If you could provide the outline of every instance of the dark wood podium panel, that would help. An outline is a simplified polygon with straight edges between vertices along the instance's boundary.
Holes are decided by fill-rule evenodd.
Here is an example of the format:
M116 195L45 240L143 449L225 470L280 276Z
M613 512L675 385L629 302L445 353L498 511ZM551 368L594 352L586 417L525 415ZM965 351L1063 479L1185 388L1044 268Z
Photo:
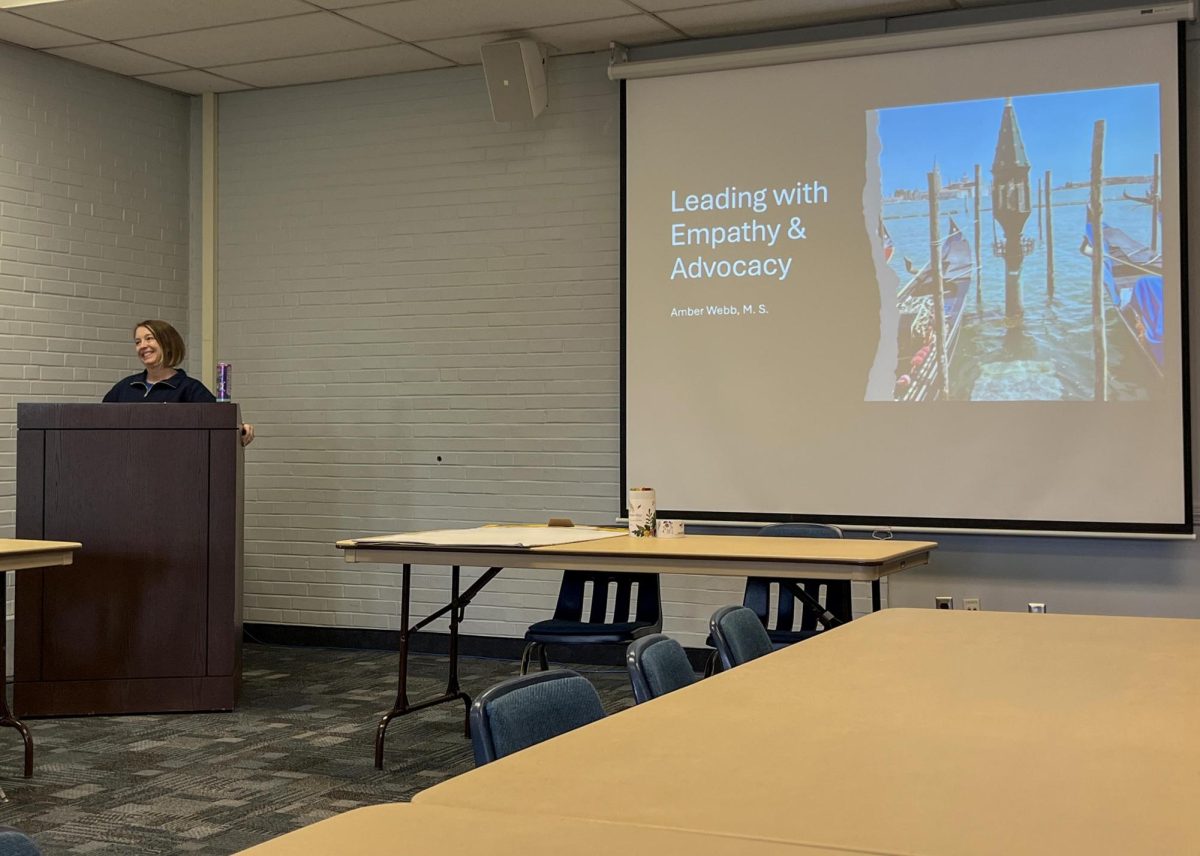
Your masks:
M35 716L232 709L236 701L241 667L242 458L237 407L231 404L22 405L18 405L17 530L19 537L82 541L85 545L72 566L55 575L25 575L17 580L13 706L19 715Z

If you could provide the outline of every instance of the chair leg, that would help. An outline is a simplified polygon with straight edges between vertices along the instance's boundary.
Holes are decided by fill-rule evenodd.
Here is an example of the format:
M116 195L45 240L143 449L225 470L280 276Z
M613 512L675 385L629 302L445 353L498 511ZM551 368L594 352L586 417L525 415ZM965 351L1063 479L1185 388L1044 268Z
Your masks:
M718 665L718 655L715 650L710 653L705 665L704 672L704 677L709 677L716 673Z
M541 672L549 669L545 645L537 642L529 642L523 650L520 667L520 674L524 675L528 673L533 654L536 651Z

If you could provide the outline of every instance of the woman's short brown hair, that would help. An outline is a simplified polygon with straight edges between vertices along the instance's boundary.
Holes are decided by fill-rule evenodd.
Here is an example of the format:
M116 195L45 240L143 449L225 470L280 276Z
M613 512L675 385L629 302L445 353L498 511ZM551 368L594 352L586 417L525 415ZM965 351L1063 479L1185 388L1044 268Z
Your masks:
M182 337L171 324L163 320L152 319L142 321L135 325L134 332L136 337L136 330L141 327L149 329L159 344L162 351L162 366L166 368L176 368L184 359L186 351Z

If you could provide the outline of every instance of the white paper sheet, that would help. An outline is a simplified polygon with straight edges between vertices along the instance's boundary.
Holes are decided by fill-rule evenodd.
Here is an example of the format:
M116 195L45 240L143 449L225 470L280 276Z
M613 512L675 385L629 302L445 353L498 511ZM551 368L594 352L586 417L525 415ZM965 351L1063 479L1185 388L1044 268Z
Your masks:
M535 526L489 526L465 529L451 529L378 536L355 539L356 546L392 546L401 545L424 546L453 546L525 548L583 542L623 536L627 535L626 531L599 529L588 527L551 527L539 525Z

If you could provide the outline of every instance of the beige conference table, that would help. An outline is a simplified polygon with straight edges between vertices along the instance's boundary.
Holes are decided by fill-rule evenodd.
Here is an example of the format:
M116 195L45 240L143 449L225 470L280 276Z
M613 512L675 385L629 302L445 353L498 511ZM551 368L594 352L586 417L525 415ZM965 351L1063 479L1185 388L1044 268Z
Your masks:
M984 854L1200 854L1200 728L1200 620L888 609L452 779L416 795L415 804L489 808L496 811L580 818L870 851L945 856Z
M395 803L356 809L316 823L241 852L245 856L313 856L320 853L341 856L374 856L396 852L466 856L621 856L628 853L657 856L857 856L858 851L813 847L787 842L770 841L570 818Z
M397 700L378 724L375 745L375 768L383 769L384 738L391 719L434 705L461 699L468 710L472 700L459 688L457 667L459 625L471 600L506 567L539 569L696 574L742 577L754 576L787 579L834 579L872 582L873 610L880 609L879 580L883 577L926 562L937 543L925 541L688 535L678 538L641 538L624 535L605 539L530 548L448 545L379 544L373 537L336 542L349 563L402 564L399 669ZM448 613L450 626L448 683L445 694L410 704L407 693L407 665L411 634ZM410 626L411 566L416 565L450 566L450 602ZM460 567L488 568L460 593Z
M7 591L7 571L40 569L72 564L74 552L82 548L81 543L23 539L0 539L0 592ZM13 715L7 701L7 609L0 624L0 727L12 727L21 734L25 747L23 775L27 778L32 777L33 759L33 743L27 727Z

